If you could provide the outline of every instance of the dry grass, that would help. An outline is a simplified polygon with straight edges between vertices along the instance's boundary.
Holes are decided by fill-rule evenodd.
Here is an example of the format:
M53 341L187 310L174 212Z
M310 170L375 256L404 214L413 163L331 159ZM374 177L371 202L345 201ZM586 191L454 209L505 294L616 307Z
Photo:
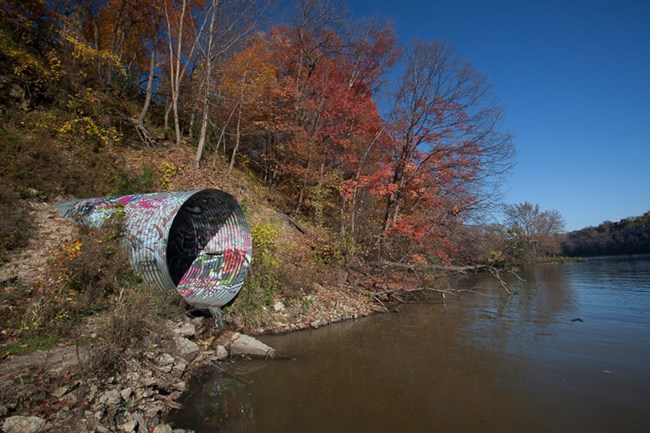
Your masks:
M0 215L3 215L0 219L0 264L4 263L4 256L6 252L26 245L28 240L32 224L32 218L28 211L24 206L17 193L14 192L5 182L0 179Z

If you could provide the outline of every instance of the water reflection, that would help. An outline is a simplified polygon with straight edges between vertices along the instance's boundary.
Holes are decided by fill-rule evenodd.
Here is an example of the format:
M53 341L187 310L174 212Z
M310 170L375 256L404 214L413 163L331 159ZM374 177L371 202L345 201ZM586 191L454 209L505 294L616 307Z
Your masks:
M284 432L360 432L503 431L512 423L522 426L526 423L519 415L530 411L525 402L513 396L502 382L505 376L516 382L523 374L521 363L506 363L499 353L463 343L463 333L457 329L472 320L456 303L447 307L415 306L402 313L372 318L359 323L338 325L316 331L310 331L287 337L266 339L282 350L300 349L298 360L265 364L266 368L248 374L237 370L238 364L232 373L252 382L251 386L224 376L207 383L221 383L221 389L205 384L202 397L185 402L190 408L183 418L196 420L212 407L212 417L199 425L186 424L200 432L241 432L245 431ZM226 398L217 393L226 390Z
M188 410L185 416L201 424L201 429L212 432L240 432L255 431L255 420L253 407L248 395L245 382L228 374L222 373L203 380L198 379L192 383L193 394L184 402Z
M477 293L467 292L458 299L447 298L444 304L404 306L401 311L284 336L264 338L265 342L297 357L294 361L235 363L228 374L222 373L195 386L195 391L186 402L187 409L174 418L178 426L205 432L541 432L569 431L573 432L646 431L646 414L650 407L650 290L650 261L623 262L619 279L596 275L599 263L538 266L527 273L517 295L504 298L490 276L480 276L457 283ZM648 272L648 278L642 281L634 276ZM579 316L585 322L571 322Z
M506 296L499 288L491 275L484 274L456 282L458 287L480 292L483 296L474 296L471 300L465 295L462 302L471 304L473 308L468 311L474 318L467 326L466 336L470 339L470 344L484 346L503 353L516 354L536 350L545 341L543 337L554 335L554 325L560 322L569 321L576 316L576 297L571 282L566 273L566 268L561 265L544 265L525 270L520 274L525 281L519 282L513 277L507 282L517 288L517 295Z

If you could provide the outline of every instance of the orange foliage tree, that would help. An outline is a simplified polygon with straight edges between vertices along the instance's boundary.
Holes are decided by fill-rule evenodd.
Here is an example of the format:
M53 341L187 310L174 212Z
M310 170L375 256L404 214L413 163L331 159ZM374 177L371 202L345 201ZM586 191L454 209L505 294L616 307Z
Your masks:
M384 237L393 234L409 237L412 242L406 252L410 254L419 247L446 260L445 250L453 249L447 237L454 224L489 196L498 177L509 169L513 152L511 137L498 128L503 114L490 96L488 82L468 64L461 61L453 49L444 42L413 42L407 53L404 73L393 99L393 108L387 120L391 142L386 154L384 176L376 182L375 193L385 198L383 222Z

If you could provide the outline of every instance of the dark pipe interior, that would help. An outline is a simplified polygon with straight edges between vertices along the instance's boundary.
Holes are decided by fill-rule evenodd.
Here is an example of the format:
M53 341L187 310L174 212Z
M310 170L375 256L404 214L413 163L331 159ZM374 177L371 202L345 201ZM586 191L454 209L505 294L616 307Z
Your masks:
M205 248L208 242L228 219L233 212L232 206L225 200L220 199L216 190L204 190L190 197L179 210L170 229L167 247L167 262L170 275L174 284L178 285L182 278L194 261ZM217 255L221 253L211 251L210 254Z

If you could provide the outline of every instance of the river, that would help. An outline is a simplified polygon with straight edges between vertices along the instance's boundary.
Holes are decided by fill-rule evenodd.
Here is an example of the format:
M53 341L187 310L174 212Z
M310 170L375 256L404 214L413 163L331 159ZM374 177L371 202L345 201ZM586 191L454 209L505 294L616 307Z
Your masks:
M524 274L525 282L516 283L518 293L506 298L489 275L460 279L456 286L467 290L457 297L447 295L443 303L399 306L399 311L282 336L261 337L264 342L294 357L290 360L236 362L225 371L196 383L184 402L186 408L173 416L176 427L194 429L197 433L236 432L292 433L367 432L377 433L452 432L648 432L650 427L650 255L591 259L585 263L539 265Z

